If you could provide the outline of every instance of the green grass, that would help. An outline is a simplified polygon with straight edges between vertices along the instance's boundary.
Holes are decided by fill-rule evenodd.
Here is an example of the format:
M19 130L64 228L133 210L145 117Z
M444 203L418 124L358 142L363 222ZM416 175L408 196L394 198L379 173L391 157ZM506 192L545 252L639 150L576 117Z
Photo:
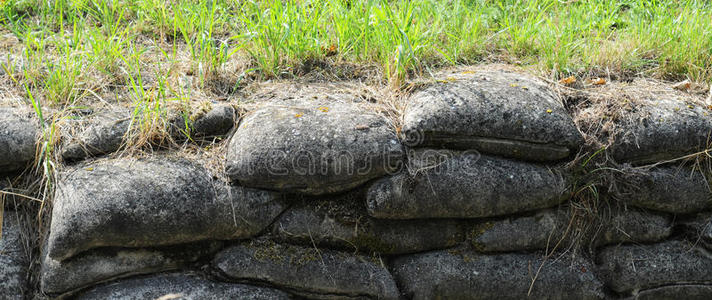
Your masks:
M299 76L305 61L328 61L331 65L348 64L375 66L381 70L382 80L397 88L410 78L444 66L495 61L522 64L556 77L589 73L609 73L650 76L676 80L686 77L700 82L712 79L712 5L705 1L569 1L547 0L522 1L422 0L410 1L324 0L302 1L270 0L258 1L77 0L73 1L5 0L0 11L0 23L5 31L16 37L17 45L5 47L3 56L21 57L20 64L5 64L12 85L32 92L37 100L47 104L71 105L116 87L129 91L129 98L136 102L190 97L204 89L207 96L215 96L211 89L212 82L235 82L249 73L255 73L258 79ZM154 78L151 87L144 87L142 76ZM216 94L228 94L235 89L224 88ZM187 74L191 84L180 83Z

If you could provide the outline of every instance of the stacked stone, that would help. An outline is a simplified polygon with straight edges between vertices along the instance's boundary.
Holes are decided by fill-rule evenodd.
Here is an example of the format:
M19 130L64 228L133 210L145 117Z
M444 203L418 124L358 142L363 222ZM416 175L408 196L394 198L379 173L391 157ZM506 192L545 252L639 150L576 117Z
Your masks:
M414 299L455 298L506 298L597 299L605 296L603 285L594 274L592 263L583 258L548 261L539 250L553 249L563 236L569 218L567 209L559 205L569 198L572 179L562 163L575 154L583 143L583 137L562 104L547 86L535 79L520 74L498 71L451 74L445 79L412 95L403 117L403 131L409 148L407 167L399 174L378 181L369 188L367 203L369 215L385 219L467 219L470 225L466 228L467 243L460 247L396 257L392 262L392 269L404 296Z
M563 107L543 84L508 73L493 72L484 74L467 74L430 87L412 97L404 117L405 146L401 144L386 118L368 112L365 104L346 100L308 97L270 102L243 119L229 145L227 171L233 181L247 186L277 190L295 198L290 208L275 221L267 242L250 242L219 254L214 262L223 276L235 280L259 280L311 298L359 295L346 281L362 286L360 295L377 298L407 297L416 299L508 296L519 299L529 293L536 297L565 298L604 298L603 285L593 274L594 266L583 258L569 261L543 261L540 253L525 251L541 249L566 219L559 210L550 209L567 199L567 188L570 180L559 162L570 156L584 140ZM378 257L381 272L339 270L335 256L350 262L354 252ZM529 291L532 280L527 277L532 264L544 266L535 286ZM324 275L296 262L321 260ZM275 256L278 263L258 263L263 256ZM317 279L319 284L310 285L300 277L305 275ZM556 128L539 119L549 115ZM335 279L331 282L319 279L328 274ZM491 107L499 109L485 113L481 109ZM381 286L378 293L371 286L376 283ZM303 251L315 252L304 259ZM521 238L510 239L510 234L519 234ZM516 104L509 105L510 99L519 99ZM542 114L531 113L539 107ZM486 221L495 225L483 226Z
M118 150L128 129L125 119L98 115L88 118L86 128L71 137L61 151L67 161L78 161L65 167L58 176L48 233L41 246L40 293L52 298L105 299L211 299L234 298L260 299L289 298L326 299L455 299L526 298L566 299L712 297L710 191L704 174L667 161L705 148L712 121L703 107L660 100L641 102L630 118L616 119L621 135L599 136L614 141L605 154L635 170L616 177L616 190L601 195L600 219L592 237L595 254L563 255L577 225L571 200L579 183L569 164L581 150L585 140L567 110L545 83L526 75L505 71L452 73L412 94L400 122L394 122L380 105L349 90L321 88L314 85L286 88L261 99L233 128L232 107L214 114L229 117L230 127L221 122L205 124L204 131L217 135L233 132L226 144L225 169L170 153L158 153L147 158L89 158ZM26 258L0 264L0 279L7 274L19 279L3 286L26 288ZM18 249L10 214L6 213L0 256ZM0 165L18 157L15 137L9 147L0 148ZM0 298L21 297L24 290L15 295L0 289ZM643 170L632 167L658 162L662 163Z
M28 242L28 222L24 212L16 211L17 201L13 196L4 192L8 191L12 192L10 179L14 177L34 161L36 145L38 134L38 125L31 117L30 112L18 108L4 107L0 109L0 190L4 193L0 194L0 299L23 299L28 287L29 254L31 250Z
M292 204L274 223L266 240L245 242L224 250L214 259L213 264L227 280L255 280L285 289L297 295L314 299L354 298L399 299L399 293L395 280L388 270L384 260L372 255L374 250L389 253L409 252L456 243L459 233L452 223L417 224L413 222L381 222L369 216L365 211L365 184L399 169L402 165L403 148L389 119L370 108L368 103L349 93L309 93L310 88L304 88L295 94L304 96L272 99L243 119L228 146L227 172L232 181L248 186L276 190L286 194Z
M613 177L616 188L608 195L610 201L637 208L640 213L650 218L658 218L658 224L639 224L652 228L660 228L654 238L646 238L644 243L630 243L599 248L596 259L601 278L613 294L640 299L712 299L712 273L709 266L712 262L709 244L709 230L712 225L712 195L710 191L708 161L698 160L701 164L690 166L682 158L694 158L695 153L709 149L712 124L709 107L671 89L665 93L636 91L646 96L633 99L609 99L621 103L594 102L587 108L579 112L578 118L585 127L595 118L597 123L604 123L599 117L592 118L596 111L606 111L608 116L614 116L605 130L598 131L598 140L609 140L610 146L605 150L608 157L619 164L627 166L626 171ZM638 89L635 83L625 89ZM633 237L635 233L625 232Z
M228 184L213 178L204 167L187 159L157 155L147 159L114 159L91 161L74 166L62 172L55 194L49 235L43 249L40 285L43 293L53 296L64 296L109 280L135 275L177 270L182 271L168 276L148 277L144 289L133 289L133 285L122 285L127 291L108 291L104 288L88 291L88 295L123 295L129 298L144 297L139 295L157 295L166 289L186 292L185 297L201 297L214 288L216 293L239 293L233 295L263 299L284 294L275 290L237 284L233 285L217 284L198 274L193 274L191 267L209 258L223 247L223 241L249 238L261 233L285 207L282 196L271 191L256 190Z
M402 147L386 117L373 113L364 113L357 104L330 99L325 102L311 101L267 104L243 118L228 146L227 169L231 182L225 182L198 162L168 155L158 155L141 159L120 158L89 160L68 167L59 175L48 238L43 246L40 285L43 294L53 297L72 297L91 299L98 297L138 299L176 295L186 298L248 298L261 299L284 298L299 295L310 298L374 298L397 299L399 294L395 281L383 263L374 257L335 246L333 250L284 241L298 238L272 224L283 214L302 220L316 212L312 203L330 203L328 197L350 197L342 194L396 169L402 161ZM364 209L349 211L353 203L345 203L346 213L363 213ZM452 245L456 242L437 237L435 243ZM393 231L385 240L399 240L399 236ZM365 189L361 188L360 205L365 203ZM372 230L392 230L386 224ZM294 223L294 230L304 229L300 223ZM296 210L297 201L306 205ZM358 238L369 238L360 232ZM285 212L291 204L295 209ZM341 228L353 228L357 223ZM324 237L334 237L326 231Z

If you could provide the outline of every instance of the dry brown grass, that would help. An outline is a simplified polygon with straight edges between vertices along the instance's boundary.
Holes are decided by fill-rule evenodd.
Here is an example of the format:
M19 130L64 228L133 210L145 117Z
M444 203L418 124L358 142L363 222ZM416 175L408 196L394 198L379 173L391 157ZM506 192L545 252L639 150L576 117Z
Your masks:
M586 151L592 153L600 149L609 147L621 132L617 124L624 123L637 123L640 116L637 112L644 106L657 106L660 100L678 102L683 106L692 105L706 108L704 93L697 89L692 89L688 92L679 91L673 88L674 83L645 78L636 78L629 82L613 80L606 80L606 84L585 86L579 89L573 89L557 84L557 88L567 103L577 125L581 130L586 140Z

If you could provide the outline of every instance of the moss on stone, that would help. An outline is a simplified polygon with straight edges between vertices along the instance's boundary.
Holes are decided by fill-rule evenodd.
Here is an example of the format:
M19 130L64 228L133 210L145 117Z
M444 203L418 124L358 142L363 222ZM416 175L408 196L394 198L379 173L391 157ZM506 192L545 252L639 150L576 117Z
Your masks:
M286 259L280 245L279 245L271 241L254 241L248 244L248 248L254 249L253 256L256 259L260 261L265 261L282 262Z
M481 252L485 252L484 251L485 246L477 242L477 239L486 232L494 227L494 222L487 222L475 225L472 230L468 233L468 237L472 246L474 250Z
M385 242L376 236L363 234L358 234L352 242L360 248L365 248L373 252L378 253L385 254L394 252L396 249L395 245L390 244Z

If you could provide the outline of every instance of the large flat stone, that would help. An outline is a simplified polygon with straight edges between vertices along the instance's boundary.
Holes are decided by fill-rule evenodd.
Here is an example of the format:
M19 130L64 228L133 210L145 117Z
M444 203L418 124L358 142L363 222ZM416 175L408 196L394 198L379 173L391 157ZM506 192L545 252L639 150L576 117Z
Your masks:
M0 174L5 173L13 172L27 167L29 162L34 161L36 149L36 145L39 135L38 122L33 120L29 111L21 108L0 107Z
M28 246L22 236L22 227L25 223L20 214L10 211L6 211L2 214L2 207L0 207L1 234L0 239L0 299L24 299L26 293L28 288L27 281L27 273L30 265L27 254L32 250L25 247Z
M289 295L281 291L264 287L260 287L243 284L236 284L215 282L204 279L196 275L180 273L176 274L164 274L147 277L140 277L123 280L94 288L80 295L75 299L115 299L132 300L155 299L167 300L210 299L244 299L248 300L269 299L290 299Z
M368 216L365 207L365 193L357 192L351 195L318 200L306 199L283 213L275 223L273 231L276 237L286 242L312 246L335 248L368 253L389 254L397 254L421 252L428 250L449 248L464 240L462 221L452 220L390 220L376 219Z
M708 285L712 283L712 260L709 253L702 248L691 245L683 241L670 241L651 245L626 245L604 248L598 255L598 260L600 273L607 286L619 293L631 293L635 291L669 285L684 284L704 284Z
M399 168L403 153L402 147L390 122L382 116L345 101L323 101L306 97L302 99L266 105L244 117L230 142L227 157L227 172L231 179L245 186L316 195L341 192L355 187Z
M410 146L442 147L460 149L474 149L487 153L527 160L541 161L556 160L564 158L575 152L583 143L583 138L561 102L544 83L527 75L504 71L484 71L471 74L452 74L443 82L436 83L414 94L410 99L404 114L403 130Z
M114 279L132 276L140 274L147 274L176 269L218 251L222 243L218 242L205 242L186 245L179 245L160 248L105 248L89 251L61 262L44 255L41 267L40 287L43 293L51 295L57 295L67 293Z
M371 258L333 251L264 242L255 242L247 244L240 245L229 248L218 254L212 263L226 277L232 280L254 280L267 283L312 298L339 298L358 297L381 299L398 299L399 293L393 278L385 267L379 262Z
M707 179L698 171L693 171L688 168L670 167L660 167L645 171L632 173L627 176L621 177L618 184L621 188L616 197L625 203L644 208L658 211L679 214L689 214L712 208L712 193Z
M123 159L100 161L75 167L60 175L55 195L47 249L49 256L53 259L61 261L85 250L100 247L144 247L179 244L203 240L224 240L250 237L259 233L285 208L280 195L270 192L237 187L227 187L220 183L213 183L204 168L182 159L172 159L164 157L155 157L151 159Z
M540 272L536 275L543 257L535 254L514 254L484 255L471 251L438 251L395 258L392 264L392 269L404 295L410 299L524 299L528 297L532 299L604 299L603 287L601 283L594 275L590 264L584 260L550 259L545 262ZM529 295L529 290L535 275L536 279Z
M377 218L396 219L441 218L474 218L504 215L550 207L563 201L567 183L559 170L546 166L464 152L454 152L442 150L419 150L413 152L409 160L409 172L382 179L374 183L368 191L367 207L370 215Z

